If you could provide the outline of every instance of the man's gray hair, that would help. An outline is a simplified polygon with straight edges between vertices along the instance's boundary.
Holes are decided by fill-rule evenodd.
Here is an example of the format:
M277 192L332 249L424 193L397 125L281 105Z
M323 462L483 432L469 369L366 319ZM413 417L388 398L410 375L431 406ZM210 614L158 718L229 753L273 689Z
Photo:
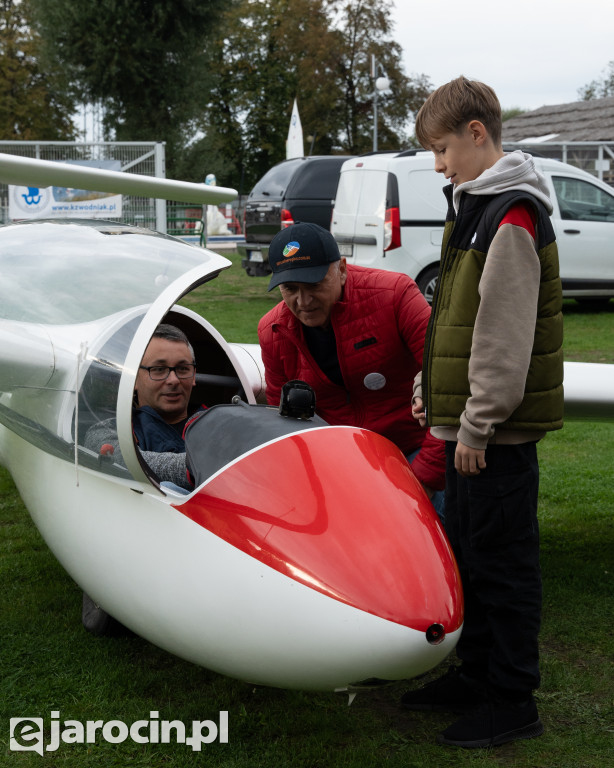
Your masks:
M152 338L159 338L174 342L185 344L189 349L194 363L195 361L195 357L193 348L186 334L179 328L173 325L162 323L164 324L159 324L152 335Z

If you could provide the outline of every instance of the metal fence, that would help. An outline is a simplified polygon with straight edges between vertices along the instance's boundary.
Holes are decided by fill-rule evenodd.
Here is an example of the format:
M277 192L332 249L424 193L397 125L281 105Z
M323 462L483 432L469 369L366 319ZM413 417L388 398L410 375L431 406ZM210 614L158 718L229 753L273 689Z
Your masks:
M165 144L158 142L90 142L0 141L0 153L10 154L45 160L58 161L78 160L87 161L115 161L123 172L162 178L166 177L165 166ZM204 245L205 233L202 222L207 212L202 205L125 195L122 199L122 215L117 219L122 223L138 225L164 232ZM232 205L220 206L219 211L225 217L229 233L237 238L242 232L238 202L234 200ZM0 183L0 224L10 223L8 185Z
M80 160L89 161L119 161L121 171L150 176L165 177L165 147L163 143L155 142L91 142L0 141L0 152L10 154L52 161ZM122 199L122 216L118 219L123 223L136 224L166 232L167 224L167 201L126 195ZM8 223L8 186L0 183L0 224Z
M579 168L614 186L614 142L533 142L525 140L519 142L508 142L531 153L548 158L557 159Z

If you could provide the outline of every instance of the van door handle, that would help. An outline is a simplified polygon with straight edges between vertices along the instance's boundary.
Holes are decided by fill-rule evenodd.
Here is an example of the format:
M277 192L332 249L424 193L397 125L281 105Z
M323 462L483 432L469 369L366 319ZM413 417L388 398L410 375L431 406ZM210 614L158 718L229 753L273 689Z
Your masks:
M575 235L576 234L580 234L580 230L574 229L567 229L563 230L565 234Z

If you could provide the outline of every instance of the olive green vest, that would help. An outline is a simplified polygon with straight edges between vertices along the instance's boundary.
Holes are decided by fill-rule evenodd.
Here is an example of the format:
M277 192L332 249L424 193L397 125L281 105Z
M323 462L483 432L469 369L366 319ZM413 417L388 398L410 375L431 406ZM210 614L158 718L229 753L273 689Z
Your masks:
M541 273L535 336L523 400L507 421L497 425L497 429L548 431L561 428L563 415L563 328L561 284L559 276L558 255L553 228L545 207L529 194L517 191L489 196L463 195L457 217L451 204L452 185L445 190L450 203L444 234L438 282L425 343L422 388L428 426L460 426L460 418L470 393L468 370L473 331L480 300L478 287L490 244L504 215L512 205L522 200L530 202L537 212L536 237Z

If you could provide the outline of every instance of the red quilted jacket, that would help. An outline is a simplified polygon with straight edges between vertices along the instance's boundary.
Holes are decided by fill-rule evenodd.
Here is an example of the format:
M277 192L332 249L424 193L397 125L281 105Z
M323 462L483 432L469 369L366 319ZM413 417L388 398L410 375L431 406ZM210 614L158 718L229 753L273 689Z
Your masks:
M444 443L434 438L415 421L411 414L413 379L421 369L425 333L430 313L429 306L413 281L403 274L348 265L343 298L333 306L331 314L340 365L345 387L334 384L316 364L305 342L301 325L282 300L260 320L258 331L265 371L267 402L278 405L283 384L292 379L300 379L310 384L316 392L316 408L318 415L331 424L356 426L372 430L390 439L407 455L425 445L411 467L422 483L436 489L444 488L445 461ZM365 376L375 372L385 378L375 377L382 387L370 390L365 384Z

